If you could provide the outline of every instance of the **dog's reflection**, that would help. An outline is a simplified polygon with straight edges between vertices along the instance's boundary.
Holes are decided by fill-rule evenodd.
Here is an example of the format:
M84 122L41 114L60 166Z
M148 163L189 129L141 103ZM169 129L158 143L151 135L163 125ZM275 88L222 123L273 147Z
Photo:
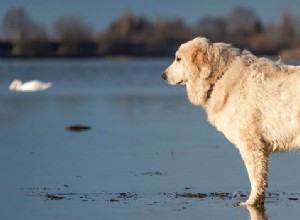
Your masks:
M248 210L249 214L249 219L252 220L267 220L265 208L264 206L259 207L253 206L246 206Z

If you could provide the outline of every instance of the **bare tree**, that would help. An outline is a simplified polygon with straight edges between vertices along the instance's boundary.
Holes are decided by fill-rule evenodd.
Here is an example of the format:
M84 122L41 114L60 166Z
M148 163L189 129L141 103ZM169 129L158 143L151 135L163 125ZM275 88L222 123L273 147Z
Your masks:
M4 16L2 24L2 28L4 33L5 33L7 38L15 40L21 38L25 37L25 36L28 32L29 27L31 24L31 20L25 9L21 7L16 7L18 8L13 8L8 10Z
M292 16L288 10L285 10L282 15L281 21L278 27L278 39L279 43L284 44L282 45L290 46L295 42L296 38L297 32L296 28L297 26L295 22L295 18Z
M80 17L76 16L65 16L60 18L55 22L53 26L53 30L55 34L57 39L60 41L60 45L56 53L61 56L87 56L95 53L96 47L93 41L93 31L92 27L83 21Z
M125 12L124 14L119 17L116 21L112 22L108 28L103 34L107 38L108 41L139 42L144 41L147 37L149 32L152 27L151 23L147 19L143 17L139 17L135 16L129 12Z
M2 23L2 29L6 38L10 39L14 41L19 40L17 41L22 41L30 39L30 40L35 39L42 39L46 38L47 34L45 28L41 25L33 21L32 20L25 9L21 7L17 7L15 8L9 9L4 16Z
M92 27L84 22L80 17L76 16L65 16L60 18L54 23L53 28L55 34L58 39L62 41L80 41L91 40L93 36L93 32Z
M199 19L194 28L195 33L198 35L205 36L209 38L213 41L226 41L227 31L227 24L224 18L220 17L204 17L200 19Z
M229 31L239 34L251 34L255 33L262 32L262 25L259 20L255 12L250 8L243 6L236 6L229 15L228 18L228 23Z

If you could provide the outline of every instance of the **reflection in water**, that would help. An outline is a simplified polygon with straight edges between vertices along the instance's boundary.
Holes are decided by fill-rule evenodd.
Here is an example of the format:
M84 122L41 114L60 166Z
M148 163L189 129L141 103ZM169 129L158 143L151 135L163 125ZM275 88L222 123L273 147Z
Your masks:
M0 128L7 129L7 126L14 126L21 121L27 117L33 113L31 112L38 111L42 108L41 102L38 101L40 98L37 96L29 94L21 94L23 95L7 96L1 96L0 99L1 106L0 111Z
M247 206L247 208L249 212L249 216L250 218L248 219L253 220L265 220L267 219L266 215L265 208L264 206L260 207L252 206Z

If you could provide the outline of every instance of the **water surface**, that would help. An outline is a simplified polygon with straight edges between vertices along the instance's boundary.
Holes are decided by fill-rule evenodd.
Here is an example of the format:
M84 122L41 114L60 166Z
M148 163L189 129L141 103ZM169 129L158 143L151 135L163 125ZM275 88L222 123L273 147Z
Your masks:
M252 212L252 219L264 215L264 211L232 207L233 202L246 199L236 195L248 195L250 188L244 166L236 149L208 123L204 112L199 108L192 106L187 100L184 87L166 86L160 75L171 60L167 59L140 59L131 60L0 60L0 195L0 212L3 219L167 219L249 219ZM300 156L298 152L289 153L271 157L269 189L270 196L267 200L265 213L268 219L297 219L300 213L300 181L300 176L297 172L300 166ZM50 90L38 93L19 93L8 91L9 82L17 78L25 81L35 79L52 82L53 86ZM233 197L179 198L175 196L180 193L203 193L208 195L215 192L227 193ZM74 124L90 125L91 130L82 132L67 132L66 127Z

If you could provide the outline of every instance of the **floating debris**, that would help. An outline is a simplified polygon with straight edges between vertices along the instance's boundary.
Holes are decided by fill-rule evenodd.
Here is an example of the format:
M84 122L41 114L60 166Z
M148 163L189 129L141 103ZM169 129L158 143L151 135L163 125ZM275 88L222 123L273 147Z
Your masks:
M208 194L204 193L176 193L175 198L204 198L208 197Z
M120 200L112 198L107 201L111 202L120 202Z
M55 195L51 194L47 194L44 196L48 199L53 200L61 200L66 198L63 196Z
M123 192L121 193L116 193L118 194L114 197L107 200L109 202L119 202L123 201L124 202L128 200L136 200L142 197L135 193Z
M75 124L73 125L66 126L66 128L64 128L68 131L73 132L78 132L91 130L91 127L86 125Z
M165 172L156 171L154 172L145 172L140 175L147 176L167 176L167 173Z
M237 197L237 195L235 192L234 194L225 192L215 192L211 193L176 193L176 198L195 198L200 199L209 197L210 198L219 198L223 200L224 199L231 199ZM244 197L244 195L243 194L239 194L239 197Z
M188 190L192 190L192 187L186 187L183 189Z

